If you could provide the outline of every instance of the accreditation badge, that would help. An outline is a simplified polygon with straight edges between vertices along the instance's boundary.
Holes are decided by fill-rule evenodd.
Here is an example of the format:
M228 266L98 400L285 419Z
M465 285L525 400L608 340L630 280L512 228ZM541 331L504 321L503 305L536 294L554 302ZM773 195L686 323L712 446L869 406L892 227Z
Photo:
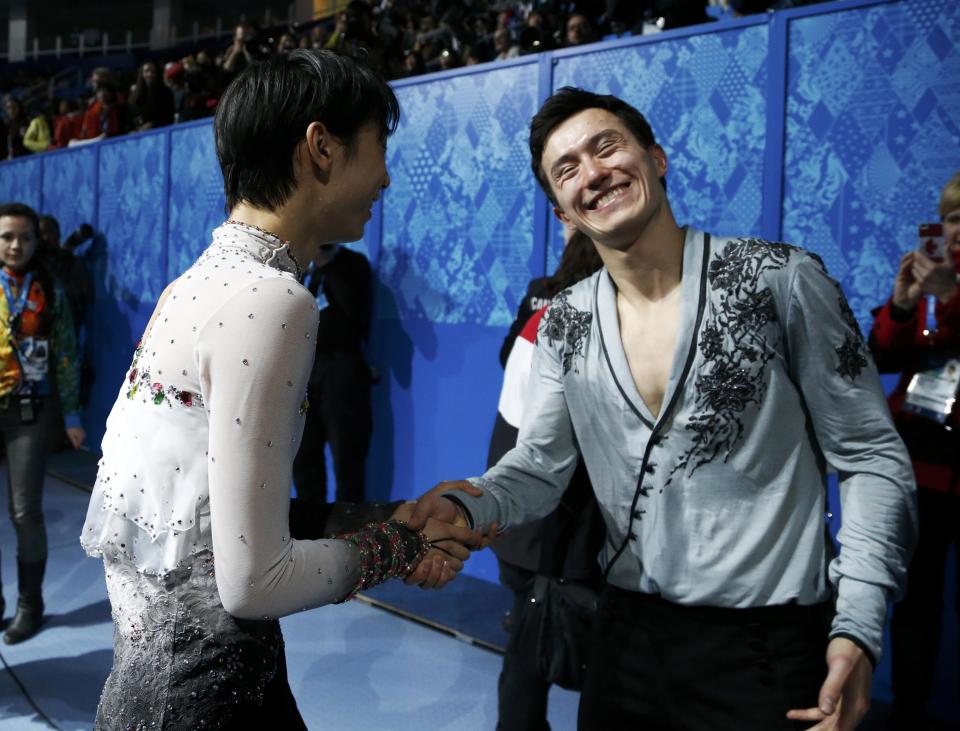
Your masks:
M946 422L954 406L960 386L960 357L941 356L929 356L924 369L913 376L908 386L904 406L907 410L942 424Z
M49 349L48 338L36 338L31 336L20 339L18 343L23 377L26 382L33 383L39 383L45 381L48 373L48 361Z

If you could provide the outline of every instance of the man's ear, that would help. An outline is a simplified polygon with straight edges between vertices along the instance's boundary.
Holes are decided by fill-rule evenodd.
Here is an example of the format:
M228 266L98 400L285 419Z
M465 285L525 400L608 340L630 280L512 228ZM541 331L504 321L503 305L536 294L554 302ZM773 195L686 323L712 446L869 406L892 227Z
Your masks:
M668 170L668 162L665 150L658 144L654 144L648 149L654 160L658 173L658 177L664 177Z
M552 210L556 218L567 227L572 227L573 224L559 206L554 206Z
M331 170L333 157L333 146L335 141L323 124L315 121L310 123L307 128L304 139L298 149L302 163L309 163L309 169L314 170L318 177L325 180Z

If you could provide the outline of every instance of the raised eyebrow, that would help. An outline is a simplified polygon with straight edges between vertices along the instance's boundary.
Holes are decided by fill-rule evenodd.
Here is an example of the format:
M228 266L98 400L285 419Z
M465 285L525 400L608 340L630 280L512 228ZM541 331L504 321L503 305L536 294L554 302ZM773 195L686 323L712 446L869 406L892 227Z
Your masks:
M611 128L607 128L593 135L587 142L585 146L589 149L595 148L598 144L606 139L622 140L623 136L618 130ZM550 173L551 177L555 178L559 172L559 168L575 159L576 155L573 153L567 153L556 160L550 169Z

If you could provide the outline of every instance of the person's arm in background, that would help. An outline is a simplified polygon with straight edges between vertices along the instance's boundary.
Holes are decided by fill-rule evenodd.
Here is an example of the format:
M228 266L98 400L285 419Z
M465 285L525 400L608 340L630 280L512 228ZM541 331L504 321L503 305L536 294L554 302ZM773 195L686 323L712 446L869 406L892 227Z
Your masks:
M51 139L50 127L46 120L41 114L32 119L24 136L24 144L27 149L34 153L46 151L50 147Z
M869 344L880 372L889 373L903 370L915 361L918 353L925 350L945 333L956 340L960 334L960 289L957 285L955 268L950 260L938 263L915 251L910 251L901 258L894 282L894 290L890 300L874 312L874 321L870 333ZM944 333L932 335L928 343L917 342L918 317L926 317L928 303L923 301L926 294L937 297L936 320Z
M53 327L51 340L52 354L55 359L56 380L67 436L74 449L80 448L85 438L85 432L81 425L79 396L80 390L80 364L75 327L69 304L61 288L57 285L55 292Z

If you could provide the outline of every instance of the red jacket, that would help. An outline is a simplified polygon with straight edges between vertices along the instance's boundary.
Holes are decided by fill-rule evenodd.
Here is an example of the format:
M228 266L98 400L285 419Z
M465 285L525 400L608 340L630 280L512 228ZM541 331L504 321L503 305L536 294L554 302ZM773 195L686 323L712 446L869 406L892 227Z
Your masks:
M927 299L923 298L912 315L901 323L894 319L891 301L876 310L870 337L870 344L880 373L901 373L898 384L888 401L898 429L911 455L918 486L960 495L960 409L956 404L945 425L904 410L903 406L907 388L913 376L923 368L928 354L937 353L960 355L960 292L946 303L938 303L935 312L937 323L936 331L926 335L927 321Z

